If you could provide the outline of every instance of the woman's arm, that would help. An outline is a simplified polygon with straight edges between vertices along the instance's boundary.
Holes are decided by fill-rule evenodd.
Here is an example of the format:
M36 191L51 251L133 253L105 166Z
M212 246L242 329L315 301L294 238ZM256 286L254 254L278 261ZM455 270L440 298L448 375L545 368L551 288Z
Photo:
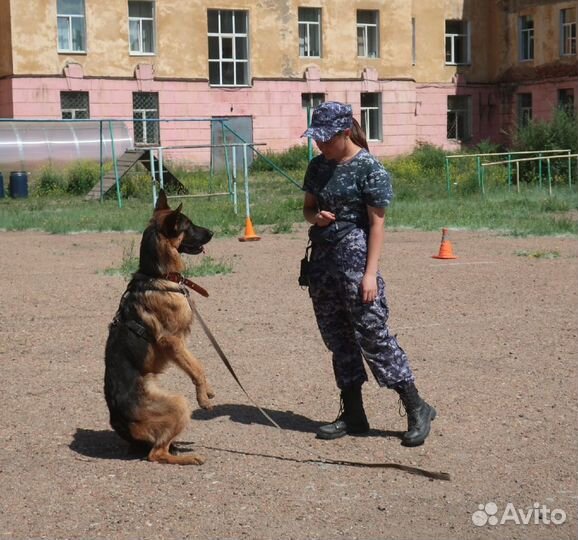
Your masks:
M303 208L303 214L305 218L309 223L323 227L327 226L333 221L335 221L335 216L333 213L326 211L319 211L317 199L312 193L305 193Z
M385 209L368 206L367 208L369 220L369 230L367 259L365 273L363 277L361 285L362 289L362 298L364 303L370 303L374 301L377 296L377 277L378 263L384 238Z

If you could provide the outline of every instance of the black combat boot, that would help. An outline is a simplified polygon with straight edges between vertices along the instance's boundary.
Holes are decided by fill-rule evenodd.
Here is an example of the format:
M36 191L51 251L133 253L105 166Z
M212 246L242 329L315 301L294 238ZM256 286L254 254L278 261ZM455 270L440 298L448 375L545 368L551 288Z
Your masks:
M317 438L329 440L339 438L349 434L361 435L369 432L369 426L363 405L361 385L350 388L341 390L341 402L340 413L338 417L333 423L321 426L317 432Z
M436 416L436 410L419 396L417 389L413 383L396 386L395 389L399 395L407 414L408 420L408 430L403 434L402 441L403 445L412 447L422 445L430 432L431 426L431 422Z

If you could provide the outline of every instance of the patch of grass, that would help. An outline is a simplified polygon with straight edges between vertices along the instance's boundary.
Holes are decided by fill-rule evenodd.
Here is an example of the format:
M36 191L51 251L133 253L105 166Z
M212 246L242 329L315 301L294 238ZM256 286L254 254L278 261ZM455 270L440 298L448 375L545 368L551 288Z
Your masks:
M206 255L201 258L199 263L194 263L187 260L186 267L184 275L191 277L198 277L229 274L233 271L233 267L230 262L223 260L219 260L207 255Z
M506 235L520 236L577 235L578 195L575 188L557 186L552 197L548 195L547 190L525 186L521 193L505 188L491 190L484 197L478 192L461 191L448 196L445 186L445 173L438 171L439 161L436 151L430 149L418 160L400 161L397 172L392 175L396 197L387 213L388 226L432 230L447 227L470 230L493 230ZM101 203L67 195L46 197L34 196L20 199L0 198L0 230L40 230L58 234L87 231L126 231L141 232L146 227L152 213L152 194L149 188L146 199L123 197L122 208L118 208L116 197ZM295 223L304 223L302 214L303 192L288 180L273 172L253 173L250 178L250 210L252 222L258 235L264 228L275 233L289 233ZM197 224L213 230L217 236L239 236L243 232L245 224L245 196L242 183L238 182L237 215L230 196L184 198L176 197L168 202L174 207L182 202L184 212ZM426 163L436 167L427 178L420 176L423 172L420 163ZM206 182L208 178L192 177L188 181Z
M515 253L518 256L531 258L544 259L555 259L560 257L560 253L557 251L536 251L530 252L526 250L520 250Z
M183 275L190 277L200 277L231 273L233 270L232 264L223 260L218 260L209 256L203 256L199 262L192 262L189 258L185 258L185 268ZM108 268L103 272L107 275L121 275L127 280L138 270L139 262L139 258L134 241L127 246L123 248L123 256L119 267Z

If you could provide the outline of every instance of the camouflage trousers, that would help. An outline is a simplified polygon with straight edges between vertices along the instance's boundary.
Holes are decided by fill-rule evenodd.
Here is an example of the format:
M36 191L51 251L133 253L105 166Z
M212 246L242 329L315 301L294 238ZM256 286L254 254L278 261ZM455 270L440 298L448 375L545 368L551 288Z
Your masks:
M356 229L334 246L314 245L311 256L312 265L309 290L317 322L323 341L332 354L333 369L338 388L342 389L364 383L368 379L363 360L365 360L379 386L391 388L399 384L414 381L414 376L408 362L407 355L390 332L387 323L389 311L385 294L385 283L380 273L377 277L378 295L372 304L363 304L361 293L361 282L365 271L367 252L367 238L364 230Z

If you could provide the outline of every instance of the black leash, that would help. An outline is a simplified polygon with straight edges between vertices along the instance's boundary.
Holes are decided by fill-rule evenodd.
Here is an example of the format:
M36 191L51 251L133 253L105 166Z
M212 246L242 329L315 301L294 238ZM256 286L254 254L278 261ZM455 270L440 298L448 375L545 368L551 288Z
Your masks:
M449 481L451 476L445 472L437 472L391 462L387 463L377 463L343 460L337 460L329 458L325 458L307 448L302 447L293 443L294 447L306 452L315 456L315 459L293 460L308 463L319 463L357 467L374 468L391 468L433 479ZM206 335L217 353L238 385L249 400L263 415L272 425L282 431L284 429L275 421L271 417L249 394L243 386L235 372L230 362L200 314L189 294L186 294L191 310L192 310Z

